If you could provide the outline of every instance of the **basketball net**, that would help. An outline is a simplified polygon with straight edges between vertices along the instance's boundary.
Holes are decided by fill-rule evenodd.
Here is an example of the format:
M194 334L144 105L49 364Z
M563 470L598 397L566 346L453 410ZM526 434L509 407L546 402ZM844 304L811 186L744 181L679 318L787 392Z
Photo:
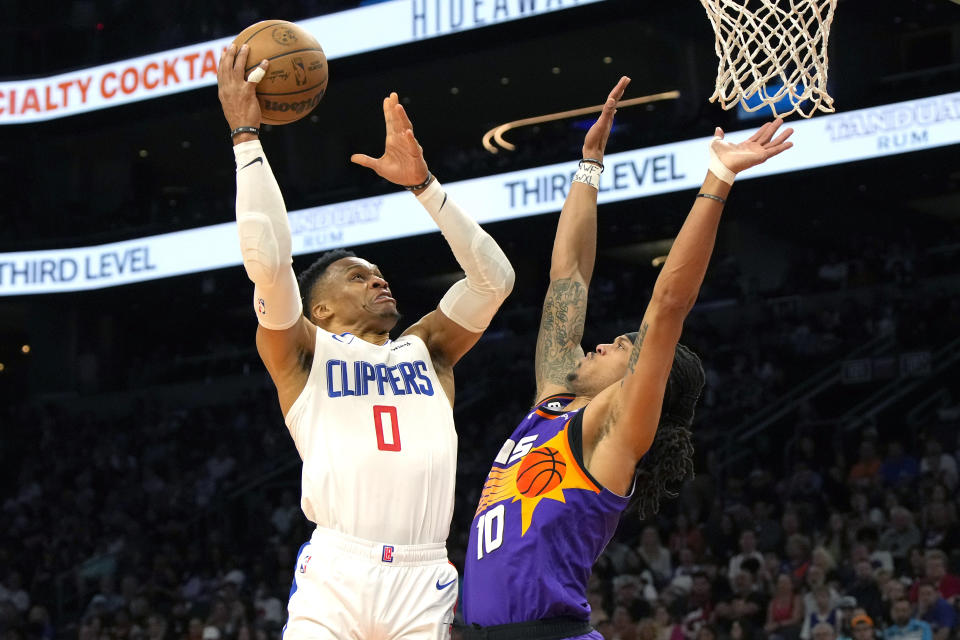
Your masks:
M719 60L715 91L710 98L711 102L719 101L724 109L729 110L740 104L749 112L769 106L776 116L785 116L795 111L804 117L810 117L815 111L834 112L833 100L827 91L828 58L827 49L830 27L838 0L701 0L715 31L717 53Z

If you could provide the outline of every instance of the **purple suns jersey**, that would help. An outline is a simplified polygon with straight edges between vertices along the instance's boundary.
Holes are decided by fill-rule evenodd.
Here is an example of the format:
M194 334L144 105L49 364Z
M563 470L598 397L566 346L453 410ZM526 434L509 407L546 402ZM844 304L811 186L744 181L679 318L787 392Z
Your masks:
M523 622L564 616L587 620L591 611L585 593L593 565L612 536L628 500L600 486L585 469L582 460L582 410L563 412L572 395L551 396L533 408L503 445L486 480L472 526L466 555L463 588L463 612L466 623L487 626Z

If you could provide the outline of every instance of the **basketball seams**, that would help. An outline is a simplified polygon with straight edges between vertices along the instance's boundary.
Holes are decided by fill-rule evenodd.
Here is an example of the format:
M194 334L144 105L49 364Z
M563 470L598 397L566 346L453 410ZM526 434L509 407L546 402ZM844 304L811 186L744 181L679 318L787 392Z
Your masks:
M245 40L240 44L247 44L257 35L261 33L265 30L287 22L282 20L278 20L267 24L254 32Z
M328 81L324 80L323 82L317 84L310 87L301 89L297 91L289 92L265 93L267 92L257 92L257 96L281 96L298 95L298 94L311 91L319 87L326 85Z
M325 56L322 48L318 46L319 47L305 48L285 52L272 56L273 57L262 58L254 64L245 68L244 72L245 74L258 66L263 59L271 61L293 54L309 52L319 52Z
M549 447L545 447L531 452L525 456L520 465L524 468L520 471L515 480L516 485L521 494L530 497L537 497L550 490L563 480L567 464L562 457L559 450ZM544 473L548 474L546 481L541 482L539 479ZM544 465L548 464L549 468L537 470ZM529 477L529 472L534 472L533 478ZM540 488L534 492L535 486ZM523 478L529 478L525 483ZM558 479L554 479L554 473Z

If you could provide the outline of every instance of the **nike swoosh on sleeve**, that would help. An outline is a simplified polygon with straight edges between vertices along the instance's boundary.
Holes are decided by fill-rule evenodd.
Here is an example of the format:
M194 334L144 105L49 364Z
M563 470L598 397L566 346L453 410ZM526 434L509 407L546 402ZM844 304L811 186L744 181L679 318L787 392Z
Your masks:
M258 156L258 157L248 163L238 170L242 170L258 162L262 164L263 162L263 158L262 156Z

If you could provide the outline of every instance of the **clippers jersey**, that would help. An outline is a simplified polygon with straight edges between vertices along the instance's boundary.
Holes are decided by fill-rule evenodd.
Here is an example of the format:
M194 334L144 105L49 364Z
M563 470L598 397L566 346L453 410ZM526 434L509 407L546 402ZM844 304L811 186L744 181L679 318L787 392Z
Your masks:
M531 410L502 447L485 482L471 530L465 562L463 590L463 604L465 623L486 626L533 621L546 618L567 617L588 620L591 611L585 594L592 567L614 533L629 499L608 491L591 478L582 461L582 409L567 413L563 409L574 397L567 395L549 397Z
M346 333L337 335L317 327L314 358L305 387L284 418L303 463L301 508L308 519L321 527L366 540L405 545L445 543L453 511L457 447L452 408L436 374L427 347L419 337L410 334L378 346Z

